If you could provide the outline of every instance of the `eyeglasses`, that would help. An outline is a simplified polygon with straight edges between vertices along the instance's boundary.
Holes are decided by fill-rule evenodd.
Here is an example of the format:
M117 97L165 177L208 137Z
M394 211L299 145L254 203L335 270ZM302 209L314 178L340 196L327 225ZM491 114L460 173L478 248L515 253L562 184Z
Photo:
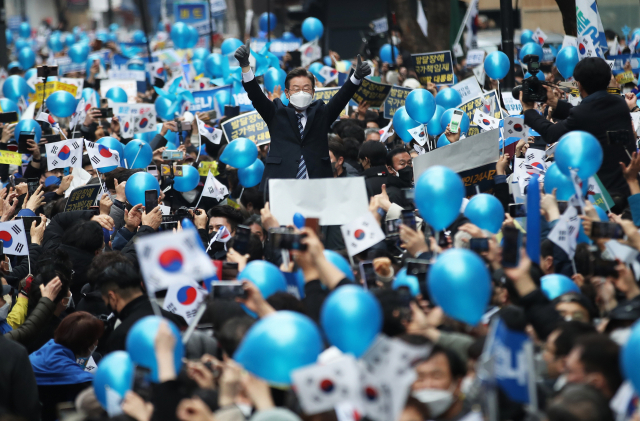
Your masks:
M313 90L313 88L309 87L300 88L298 87L293 87L289 89L290 94L295 94L301 92L301 91L310 94L312 94Z

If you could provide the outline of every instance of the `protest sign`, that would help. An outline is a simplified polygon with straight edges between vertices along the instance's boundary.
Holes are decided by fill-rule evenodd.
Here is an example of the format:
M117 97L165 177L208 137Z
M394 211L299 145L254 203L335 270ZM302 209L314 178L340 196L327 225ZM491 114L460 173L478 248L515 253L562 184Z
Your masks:
M85 63L75 63L67 56L62 57L58 57L54 59L55 63L58 67L58 74L63 76L69 73L76 72L81 72L85 70Z
M64 211L89 210L91 206L95 203L96 199L101 188L101 184L92 184L79 187L72 191L69 197L66 205Z
M392 87L391 85L374 82L365 78L363 79L359 88L352 98L359 104L363 101L367 101L369 103L370 109L380 108L388 95Z
M478 83L475 77L472 76L452 86L452 89L456 90L460 94L462 99L461 104L472 98L474 98L483 94L483 92Z
M215 176L219 175L218 166L218 162L216 161L201 161L199 166L198 171L201 176L207 176L210 171L214 177Z
M66 91L70 93L75 97L77 93L78 89L76 85L72 84L68 84L58 81L50 81L45 84L41 82L35 85L36 91L34 95L29 97L30 102L36 102L37 104L36 108L39 108L43 99L43 93L45 101L53 92L60 91Z
M491 192L494 184L495 164L498 160L499 156L498 142L499 130L492 130L459 141L419 156L413 159L414 180L418 180L421 174L431 167L438 165L443 165L458 173L465 183L467 197L477 194L475 186L479 187L481 192Z
M413 90L411 89L398 86L392 86L387 97L384 102L384 118L391 120L397 109L405 105L406 98L408 94Z
M122 79L118 80L106 79L101 81L100 86L100 94L102 98L106 97L106 93L113 87L117 86L122 88L126 93L129 101L133 101L137 96L137 84L136 80L132 79L128 79L126 80Z
M195 102L189 106L192 113L197 112L204 112L216 110L216 102L214 98L215 93L221 90L228 89L229 91L230 87L228 86L222 86L209 89L192 92L193 97Z
M271 38L271 43L268 50L279 58L283 57L287 52L291 51L295 51L299 49L303 43L301 38L294 37L285 39L283 38ZM267 39L263 38L251 38L251 49L254 51L261 51L267 43Z
M229 142L240 137L245 137L257 143L258 145L266 143L270 140L270 134L267 125L257 111L254 111L249 113L238 116L224 122L221 126L227 140Z
M292 221L294 214L298 212L307 217L313 217L320 218L320 225L343 225L348 224L368 211L368 202L364 177L350 177L346 178L330 178L299 180L289 179L269 179L269 188L271 212L278 221Z
M448 85L453 84L454 76L451 51L440 51L440 52L416 54L412 55L415 65L415 69L421 84L425 86L430 82L436 85Z
M383 18L376 19L372 21L371 22L370 26L376 34L385 33L388 31L388 21L387 17L381 17Z
M476 124L473 121L476 110L479 110L483 113L498 119L502 119L502 117L496 91L491 91L470 100L458 107L460 109L467 113L470 121L470 126L467 135L468 137L476 135L480 132L480 127Z
M466 63L468 67L474 67L483 64L485 55L485 51L481 49L472 49L467 52L466 61Z
M332 88L319 88L315 90L314 100L322 100L326 104L335 96L340 89L339 87L334 87ZM348 116L348 103L344 110L341 111L339 118L343 118Z
M209 21L210 17L209 12L209 6L208 2L202 1L195 1L191 2L186 2L174 3L174 14L176 22L184 22L194 27L197 31L199 36L198 41L195 47L200 47L209 48L209 37L208 37L210 30Z
M522 105L519 100L513 98L512 92L502 92L502 98L504 102L505 107L509 115L518 115L522 113Z
M110 69L107 73L109 79L124 80L131 80L142 81L142 82L146 81L146 71L140 70L118 70Z
M632 71L625 71L625 72L617 74L615 78L618 83L622 85L629 83L633 83L635 79L635 77Z
M73 85L77 87L75 98L77 99L81 98L82 94L82 90L84 86L84 79L78 78L68 78L60 77L59 81L68 85Z
M626 71L624 68L625 65L628 61L630 64L632 73L636 74L640 73L640 54L624 54L620 55L609 56L609 60L614 62L612 69L612 74L617 75Z
M0 153L0 164L16 165L20 166L22 163L22 154L19 153L6 150L1 150Z

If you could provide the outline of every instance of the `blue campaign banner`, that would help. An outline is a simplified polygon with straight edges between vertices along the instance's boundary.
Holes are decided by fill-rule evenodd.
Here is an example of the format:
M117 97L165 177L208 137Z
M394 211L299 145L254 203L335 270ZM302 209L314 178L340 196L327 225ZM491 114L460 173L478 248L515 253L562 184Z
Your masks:
M302 38L292 37L294 38L283 39L285 38L272 38L269 50L271 52L279 58L282 58L287 52L291 51L298 50L302 44ZM261 51L267 42L267 38L251 38L251 49L257 52Z
M525 349L525 344L531 341L526 333L510 330L500 318L495 323L493 340L491 344L490 354L493 358L494 362L494 372L496 381L498 385L507 396L512 400L521 403L529 403L528 377L530 373L527 365L527 361Z
M630 61L633 73L636 74L640 73L640 54L625 54L621 55L611 56L607 59L615 62L612 68L612 74L617 75L624 72L624 68L623 68L627 61Z
M208 48L209 44L209 2L182 2L180 3L174 3L174 14L176 22L183 22L193 26L198 30L198 34L200 35L197 47L201 47Z
M226 89L230 89L229 86L223 86L221 87L217 87L210 89L198 91L193 91L192 94L194 98L195 103L190 106L190 112L204 112L211 111L215 109L214 95L218 91ZM222 112L225 110L219 110Z

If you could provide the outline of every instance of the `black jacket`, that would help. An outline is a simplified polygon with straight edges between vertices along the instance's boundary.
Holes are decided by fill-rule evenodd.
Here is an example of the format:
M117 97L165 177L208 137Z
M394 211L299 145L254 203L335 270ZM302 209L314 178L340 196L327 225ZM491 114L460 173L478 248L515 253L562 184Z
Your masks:
M388 175L385 180L387 194L391 203L395 203L406 209L411 209L412 211L415 207L412 200L405 198L405 194L401 189L408 188L413 188L413 182L407 182L394 175Z
M379 166L371 167L363 171L361 175L365 177L365 181L368 197L369 199L373 196L381 194L382 190L382 185L386 184L386 180L388 173L387 167L383 165Z
M575 107L564 101L559 101L553 116L558 123L554 124L548 121L534 110L527 110L524 114L525 124L537 131L548 144L554 143L563 135L574 130L579 130L588 132L595 136L602 146L604 155L602 165L597 173L602 183L612 195L630 196L630 191L621 171L620 161L628 165L630 161L623 145L608 145L607 131L629 130L630 138L626 147L630 155L635 151L635 139L628 107L624 99L616 95L609 94L605 91L599 91L583 99L582 103Z
M280 99L276 99L272 102L267 98L255 78L243 85L253 105L268 126L271 137L271 141L269 155L266 159L266 165L260 186L260 191L267 189L268 180L272 178L283 178L294 179L298 171L300 157L303 155L310 179L334 177L330 161L327 136L331 125L338 117L359 87L348 80L334 97L326 104L320 100L314 101L307 109L307 119L302 140L298 127L298 121L293 106L285 106Z
M40 408L37 385L31 364L26 349L18 343L0 336L0 388L0 415L6 412L11 414L16 415L29 421L38 421L40 418Z

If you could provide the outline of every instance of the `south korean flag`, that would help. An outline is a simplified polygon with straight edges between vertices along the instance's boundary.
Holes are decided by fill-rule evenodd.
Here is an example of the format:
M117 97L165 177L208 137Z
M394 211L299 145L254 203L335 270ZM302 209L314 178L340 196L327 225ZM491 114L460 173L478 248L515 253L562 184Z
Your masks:
M17 219L12 221L0 223L0 241L2 241L3 249L3 253L7 255L29 256L29 252L27 238L24 227L23 219Z
M57 142L49 144L45 144L48 170L51 171L57 168L75 167L74 168L82 167L82 147L83 139L70 139L62 142Z
M85 140L85 145L93 168L96 169L115 166L120 166L120 159L119 154L116 150L110 149L103 145Z

